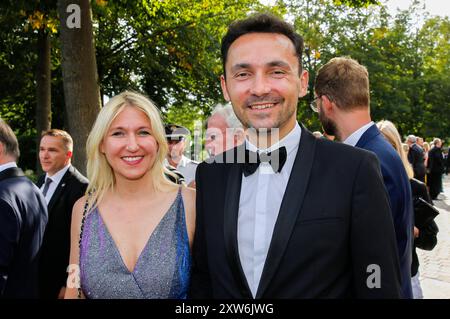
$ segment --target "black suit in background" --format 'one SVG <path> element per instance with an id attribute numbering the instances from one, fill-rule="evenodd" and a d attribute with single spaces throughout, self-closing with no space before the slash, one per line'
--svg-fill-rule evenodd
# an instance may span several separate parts
<path id="1" fill-rule="evenodd" d="M 39 271 L 39 283 L 40 297 L 55 299 L 58 295 L 61 288 L 66 285 L 67 275 L 67 268 L 69 264 L 70 246 L 70 233 L 72 210 L 74 203 L 83 196 L 88 185 L 88 180 L 71 165 L 58 185 L 48 205 L 49 220 L 45 232 L 42 247 Z M 39 178 L 37 185 L 40 188 L 44 182 L 45 175 Z"/>
<path id="2" fill-rule="evenodd" d="M 426 171 L 424 159 L 424 152 L 422 148 L 416 144 L 412 144 L 408 152 L 408 160 L 411 164 L 413 168 L 414 174 L 414 178 L 415 178 L 423 182 L 425 182 L 425 177 Z"/>
<path id="3" fill-rule="evenodd" d="M 414 242 L 412 254 L 411 277 L 413 277 L 417 274 L 419 267 L 419 260 L 417 255 L 416 248 L 417 247 L 424 250 L 432 250 L 436 246 L 437 242 L 437 234 L 439 230 L 438 226 L 433 220 L 422 228 L 418 228 L 419 230 L 419 236 L 413 240 Z M 432 204 L 427 188 L 425 184 L 415 179 L 410 179 L 410 183 L 412 192 L 412 199 L 421 198 L 431 204 Z"/>
<path id="4" fill-rule="evenodd" d="M 38 298 L 38 265 L 39 253 L 47 220 L 47 208 L 45 200 L 39 189 L 25 176 L 20 168 L 8 168 L 0 173 L 0 298 Z"/>
<path id="5" fill-rule="evenodd" d="M 428 171 L 429 169 L 428 178 L 428 187 L 429 185 L 431 199 L 435 200 L 441 191 L 442 181 L 442 175 L 445 171 L 445 165 L 441 147 L 433 147 L 428 154 Z"/>
<path id="6" fill-rule="evenodd" d="M 399 262 L 392 218 L 377 158 L 370 152 L 322 139 L 317 139 L 302 126 L 301 140 L 276 223 L 256 296 L 259 298 L 399 298 L 401 294 Z M 201 163 L 197 170 L 196 182 L 197 188 L 196 230 L 193 251 L 193 265 L 190 294 L 191 298 L 252 298 L 240 261 L 237 236 L 238 216 L 243 164 L 235 163 Z M 375 264 L 381 268 L 381 288 L 368 288 L 367 281 L 369 276 L 368 267 Z M 236 148 L 228 151 L 224 158 L 235 158 Z"/>

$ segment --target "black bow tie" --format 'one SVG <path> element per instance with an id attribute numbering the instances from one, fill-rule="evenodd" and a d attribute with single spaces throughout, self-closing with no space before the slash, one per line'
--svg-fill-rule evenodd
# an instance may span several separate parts
<path id="1" fill-rule="evenodd" d="M 248 150 L 245 151 L 245 163 L 243 164 L 243 168 L 244 176 L 246 177 L 253 174 L 258 168 L 261 162 L 267 162 L 271 165 L 274 172 L 281 172 L 282 169 L 285 163 L 287 158 L 287 154 L 286 147 L 283 146 L 278 149 L 271 152 L 259 154 Z"/>

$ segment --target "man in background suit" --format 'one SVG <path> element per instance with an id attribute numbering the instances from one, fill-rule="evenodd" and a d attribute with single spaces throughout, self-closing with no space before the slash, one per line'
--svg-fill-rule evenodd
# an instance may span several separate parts
<path id="1" fill-rule="evenodd" d="M 16 162 L 20 156 L 18 141 L 12 130 L 4 121 L 0 118 L 0 298 L 38 298 L 38 263 L 39 253 L 47 220 L 47 209 L 45 201 L 40 191 L 29 179 L 25 177 L 21 169 L 17 167 Z"/>
<path id="2" fill-rule="evenodd" d="M 318 139 L 296 121 L 298 98 L 305 96 L 308 85 L 308 74 L 301 66 L 303 40 L 290 25 L 271 15 L 261 14 L 231 24 L 222 42 L 222 58 L 225 74 L 220 78 L 225 100 L 231 101 L 235 112 L 247 131 L 248 136 L 244 144 L 228 151 L 224 157 L 226 162 L 210 160 L 199 165 L 196 176 L 197 194 L 196 226 L 190 296 L 197 298 L 398 298 L 400 294 L 399 270 L 392 219 L 377 160 L 372 153 L 323 139 Z"/>
<path id="3" fill-rule="evenodd" d="M 408 135 L 406 142 L 409 146 L 408 156 L 408 160 L 411 164 L 413 168 L 414 174 L 414 178 L 415 178 L 422 182 L 425 182 L 426 169 L 425 164 L 424 155 L 424 151 L 422 147 L 417 144 L 417 137 L 413 135 Z"/>
<path id="4" fill-rule="evenodd" d="M 337 140 L 349 145 L 372 151 L 379 159 L 385 187 L 389 195 L 389 200 L 395 229 L 402 279 L 402 292 L 404 298 L 412 298 L 411 277 L 412 248 L 413 236 L 413 215 L 412 198 L 409 180 L 402 162 L 398 154 L 382 135 L 375 124 L 371 119 L 369 106 L 370 102 L 369 81 L 367 69 L 356 61 L 349 58 L 340 57 L 332 59 L 318 70 L 315 82 L 316 103 L 320 121 L 325 131 L 330 134 L 336 136 Z"/>
<path id="5" fill-rule="evenodd" d="M 63 130 L 52 129 L 42 133 L 40 144 L 39 157 L 42 168 L 46 173 L 39 178 L 37 185 L 43 193 L 48 205 L 49 220 L 45 232 L 40 261 L 40 297 L 47 299 L 63 298 L 67 276 L 67 268 L 69 263 L 70 243 L 70 232 L 72 209 L 75 202 L 84 195 L 89 181 L 71 165 L 73 142 L 71 136 Z"/>

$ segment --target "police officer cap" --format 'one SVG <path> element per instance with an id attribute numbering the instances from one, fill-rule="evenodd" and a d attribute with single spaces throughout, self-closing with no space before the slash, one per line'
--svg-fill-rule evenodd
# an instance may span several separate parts
<path id="1" fill-rule="evenodd" d="M 185 137 L 190 134 L 189 130 L 183 126 L 171 124 L 167 124 L 169 125 L 165 125 L 165 130 L 166 138 L 170 140 L 179 140 Z"/>

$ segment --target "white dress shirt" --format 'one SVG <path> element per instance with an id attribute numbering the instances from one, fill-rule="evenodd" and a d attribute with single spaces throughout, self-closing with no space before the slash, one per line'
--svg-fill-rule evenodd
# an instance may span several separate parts
<path id="1" fill-rule="evenodd" d="M 348 145 L 355 146 L 357 146 L 356 145 L 361 137 L 371 126 L 375 124 L 372 120 L 371 122 L 361 127 L 350 135 L 347 139 L 343 141 L 343 143 Z"/>
<path id="2" fill-rule="evenodd" d="M 0 172 L 1 172 L 9 168 L 16 167 L 17 167 L 17 166 L 16 162 L 10 162 L 0 165 Z"/>
<path id="3" fill-rule="evenodd" d="M 296 125 L 287 136 L 266 150 L 259 150 L 246 139 L 246 148 L 252 151 L 260 153 L 273 151 L 282 146 L 286 146 L 287 156 L 285 164 L 280 173 L 275 173 L 269 163 L 261 163 L 255 173 L 246 177 L 242 177 L 238 219 L 238 249 L 242 267 L 251 291 L 255 298 L 257 291 L 268 251 L 271 241 L 274 228 L 279 212 L 281 204 L 292 169 L 293 165 L 298 149 L 301 133 L 301 128 L 297 122 Z"/>
<path id="4" fill-rule="evenodd" d="M 69 168 L 71 164 L 69 164 L 50 177 L 46 173 L 44 181 L 40 189 L 42 192 L 45 186 L 45 181 L 49 178 L 52 180 L 52 183 L 50 183 L 47 193 L 45 197 L 47 204 L 49 203 L 58 185 Z"/>

